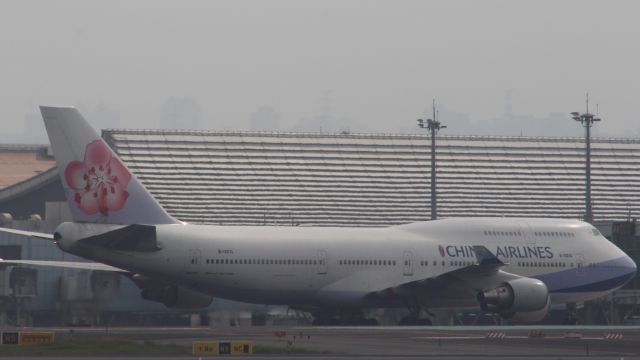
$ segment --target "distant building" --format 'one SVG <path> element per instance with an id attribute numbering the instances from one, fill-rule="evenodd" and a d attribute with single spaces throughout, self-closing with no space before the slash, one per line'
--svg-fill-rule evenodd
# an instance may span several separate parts
<path id="1" fill-rule="evenodd" d="M 279 128 L 279 124 L 280 116 L 276 109 L 272 107 L 268 106 L 261 106 L 254 112 L 250 115 L 249 124 L 251 131 L 277 131 Z"/>
<path id="2" fill-rule="evenodd" d="M 0 145 L 0 213 L 11 213 L 13 217 L 25 219 L 32 214 L 39 214 L 44 217 L 45 207 L 45 201 L 64 201 L 64 194 L 57 175 L 57 170 L 53 170 L 56 164 L 49 147 L 45 145 Z"/>

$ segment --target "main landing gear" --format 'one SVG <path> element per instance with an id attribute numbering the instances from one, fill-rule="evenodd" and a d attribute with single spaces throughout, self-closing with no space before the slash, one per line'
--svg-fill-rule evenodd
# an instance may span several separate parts
<path id="1" fill-rule="evenodd" d="M 425 308 L 416 303 L 412 304 L 407 301 L 407 307 L 410 313 L 403 317 L 402 317 L 398 323 L 398 326 L 431 326 L 432 324 L 430 317 L 436 316 L 430 312 Z"/>
<path id="2" fill-rule="evenodd" d="M 563 325 L 577 325 L 579 324 L 576 305 L 575 303 L 567 303 L 566 306 L 566 313 L 564 318 L 562 322 Z"/>

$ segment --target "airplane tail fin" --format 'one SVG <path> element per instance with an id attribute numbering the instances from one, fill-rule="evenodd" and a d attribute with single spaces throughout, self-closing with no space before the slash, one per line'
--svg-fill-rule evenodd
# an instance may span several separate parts
<path id="1" fill-rule="evenodd" d="M 106 143 L 74 107 L 49 107 L 41 106 L 40 108 L 48 135 L 56 160 L 62 184 L 74 221 L 113 224 L 145 224 L 150 225 L 180 223 L 167 213 L 122 162 Z"/>

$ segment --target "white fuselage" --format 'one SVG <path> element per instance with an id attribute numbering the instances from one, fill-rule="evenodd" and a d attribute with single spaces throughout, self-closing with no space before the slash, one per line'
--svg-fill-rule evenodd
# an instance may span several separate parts
<path id="1" fill-rule="evenodd" d="M 156 225 L 159 250 L 151 252 L 100 251 L 74 248 L 72 243 L 60 243 L 63 250 L 151 277 L 157 278 L 218 297 L 253 303 L 307 306 L 360 307 L 366 306 L 403 307 L 403 303 L 381 300 L 373 301 L 366 295 L 414 281 L 431 278 L 474 264 L 477 260 L 470 247 L 483 245 L 507 264 L 501 270 L 521 276 L 538 278 L 547 284 L 553 302 L 560 303 L 582 301 L 603 295 L 620 287 L 636 274 L 635 263 L 587 223 L 569 220 L 497 218 L 473 218 L 431 221 L 384 228 L 332 228 L 255 226 L 245 227 L 193 225 Z M 426 300 L 427 307 L 451 307 L 477 304 L 473 294 L 464 293 L 454 297 L 434 296 Z M 74 238 L 83 237 L 78 230 Z"/>

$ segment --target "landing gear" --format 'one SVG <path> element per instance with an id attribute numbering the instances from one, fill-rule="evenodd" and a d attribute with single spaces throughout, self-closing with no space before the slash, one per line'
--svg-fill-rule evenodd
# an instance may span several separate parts
<path id="1" fill-rule="evenodd" d="M 365 317 L 361 309 L 332 309 L 330 310 L 324 310 L 313 313 L 313 319 L 312 326 L 378 326 L 378 321 L 374 318 L 365 318 Z"/>
<path id="2" fill-rule="evenodd" d="M 576 303 L 567 303 L 566 306 L 566 314 L 562 322 L 563 325 L 578 325 L 579 323 L 577 315 Z"/>
<path id="3" fill-rule="evenodd" d="M 399 326 L 431 326 L 432 324 L 431 318 L 435 315 L 428 311 L 428 309 L 424 308 L 417 302 L 413 302 L 405 301 L 405 302 L 410 313 L 403 317 L 402 317 L 398 323 Z"/>

